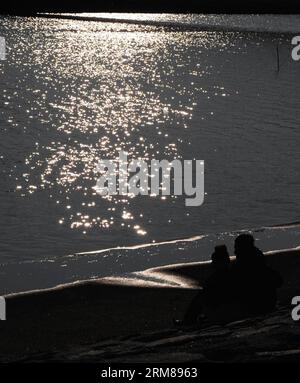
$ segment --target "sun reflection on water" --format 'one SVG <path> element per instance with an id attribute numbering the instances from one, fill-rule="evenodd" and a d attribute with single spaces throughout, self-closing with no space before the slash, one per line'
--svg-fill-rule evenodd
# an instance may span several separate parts
<path id="1" fill-rule="evenodd" d="M 206 89 L 196 86 L 203 73 L 208 76 L 210 69 L 194 59 L 192 46 L 196 57 L 208 45 L 214 44 L 223 49 L 227 36 L 205 32 L 191 33 L 167 32 L 151 26 L 144 27 L 128 26 L 123 30 L 122 24 L 108 23 L 85 23 L 78 21 L 53 21 L 51 27 L 44 29 L 42 39 L 35 37 L 25 39 L 21 50 L 13 53 L 15 63 L 20 65 L 20 75 L 17 90 L 12 94 L 4 93 L 8 106 L 12 101 L 26 111 L 26 123 L 23 130 L 29 129 L 36 138 L 35 147 L 27 153 L 21 175 L 16 176 L 16 189 L 23 197 L 44 190 L 49 191 L 49 197 L 60 209 L 59 225 L 67 225 L 73 230 L 79 230 L 85 234 L 94 229 L 108 230 L 114 225 L 131 230 L 138 236 L 147 236 L 147 227 L 152 218 L 145 214 L 145 207 L 138 206 L 139 215 L 132 211 L 134 196 L 110 196 L 100 197 L 93 188 L 96 180 L 95 166 L 99 159 L 116 158 L 121 150 L 126 151 L 130 157 L 150 160 L 154 158 L 171 160 L 182 157 L 181 145 L 185 139 L 182 132 L 189 127 L 197 101 L 195 93 L 205 94 Z M 20 124 L 17 115 L 8 111 L 5 122 L 16 128 Z M 177 197 L 158 197 L 162 201 L 167 200 L 171 205 Z M 226 97 L 226 89 L 216 89 L 216 93 Z M 31 27 L 38 26 L 43 21 L 33 20 Z M 28 59 L 24 65 L 24 53 Z"/>

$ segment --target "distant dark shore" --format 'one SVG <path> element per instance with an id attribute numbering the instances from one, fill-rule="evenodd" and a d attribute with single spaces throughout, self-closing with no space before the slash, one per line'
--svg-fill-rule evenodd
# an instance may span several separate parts
<path id="1" fill-rule="evenodd" d="M 144 12 L 151 13 L 235 13 L 245 14 L 249 13 L 290 14 L 300 12 L 300 4 L 294 1 L 290 0 L 283 2 L 275 2 L 268 0 L 242 2 L 237 0 L 211 1 L 206 0 L 202 1 L 194 0 L 187 1 L 179 0 L 163 0 L 159 1 L 147 0 L 142 1 L 136 0 L 107 0 L 103 1 L 89 0 L 85 1 L 77 0 L 72 1 L 64 0 L 48 0 L 41 2 L 26 1 L 24 4 L 16 0 L 0 4 L 0 14 L 28 15 L 32 15 L 38 12 L 54 12 L 58 13 L 69 12 L 136 12 L 140 13 Z"/>
<path id="2" fill-rule="evenodd" d="M 282 310 L 256 319 L 249 319 L 230 326 L 208 326 L 202 329 L 175 329 L 173 322 L 173 318 L 182 318 L 190 301 L 201 288 L 195 280 L 203 281 L 210 272 L 210 262 L 183 264 L 150 269 L 140 273 L 140 278 L 108 278 L 71 284 L 47 290 L 17 294 L 7 295 L 7 320 L 0 323 L 1 338 L 0 349 L 0 360 L 5 362 L 20 360 L 26 361 L 57 360 L 112 361 L 115 357 L 120 361 L 141 361 L 142 353 L 136 352 L 139 348 L 143 349 L 145 361 L 160 361 L 163 354 L 171 362 L 173 352 L 174 361 L 184 360 L 216 360 L 221 357 L 222 349 L 225 348 L 224 357 L 237 356 L 240 347 L 244 347 L 245 362 L 261 358 L 300 358 L 300 327 L 291 318 L 291 298 L 296 295 L 300 295 L 299 274 L 300 270 L 300 248 L 268 253 L 267 258 L 269 265 L 281 273 L 285 281 L 284 285 L 279 292 L 279 306 Z M 246 336 L 248 346 L 241 345 L 237 335 L 242 332 Z M 236 338 L 225 336 L 228 331 L 234 331 Z M 177 344 L 183 345 L 180 353 L 175 353 Z M 158 350 L 149 356 L 149 348 Z M 198 342 L 200 338 L 205 340 L 201 347 Z M 192 345 L 195 352 L 189 355 Z M 169 347 L 170 353 L 166 353 Z"/>
<path id="3" fill-rule="evenodd" d="M 219 31 L 224 32 L 242 32 L 247 33 L 258 32 L 252 30 L 249 28 L 242 28 L 239 26 L 228 26 L 213 24 L 215 25 L 209 25 L 182 23 L 178 23 L 169 21 L 153 20 L 139 20 L 137 19 L 109 17 L 109 15 L 99 17 L 90 15 L 87 16 L 78 14 L 61 14 L 43 13 L 39 13 L 31 16 L 32 17 L 55 20 L 57 19 L 70 20 L 89 21 L 111 23 L 121 23 L 133 25 L 137 25 L 154 27 L 158 28 L 162 30 L 173 32 L 195 32 L 200 31 L 215 32 Z M 290 35 L 292 32 L 274 31 L 260 31 L 265 35 L 283 35 L 285 34 Z"/>

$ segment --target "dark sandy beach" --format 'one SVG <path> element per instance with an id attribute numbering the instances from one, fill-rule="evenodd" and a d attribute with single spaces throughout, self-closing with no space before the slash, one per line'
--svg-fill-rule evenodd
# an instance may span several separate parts
<path id="1" fill-rule="evenodd" d="M 299 325 L 291 319 L 291 298 L 299 293 L 300 249 L 296 249 L 267 253 L 268 265 L 281 272 L 285 282 L 283 287 L 279 292 L 279 311 L 264 317 L 248 320 L 225 326 L 214 326 L 207 324 L 205 328 L 176 329 L 173 324 L 173 318 L 182 318 L 189 303 L 198 290 L 196 280 L 202 281 L 210 272 L 210 262 L 174 265 L 148 270 L 124 279 L 106 278 L 62 286 L 52 289 L 7 296 L 7 322 L 1 321 L 1 336 L 0 353 L 2 361 L 22 360 L 26 361 L 57 360 L 111 361 L 115 358 L 119 361 L 162 361 L 165 357 L 168 361 L 207 360 L 218 359 L 216 351 L 226 348 L 223 359 L 238 354 L 241 338 L 229 336 L 227 334 L 244 332 L 247 342 L 244 360 L 248 361 L 263 358 L 300 358 Z M 179 343 L 181 348 L 176 350 Z M 137 345 L 140 352 L 136 352 Z M 154 347 L 155 351 L 149 353 Z M 214 345 L 211 349 L 212 340 Z"/>

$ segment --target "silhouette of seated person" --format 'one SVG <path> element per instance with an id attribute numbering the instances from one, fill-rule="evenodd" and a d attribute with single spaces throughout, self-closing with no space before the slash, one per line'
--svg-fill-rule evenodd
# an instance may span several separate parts
<path id="1" fill-rule="evenodd" d="M 235 241 L 235 250 L 236 260 L 230 268 L 230 258 L 225 246 L 217 246 L 211 257 L 213 272 L 203 285 L 203 290 L 192 301 L 186 313 L 183 323 L 188 325 L 196 323 L 200 313 L 207 318 L 209 322 L 220 323 L 224 323 L 252 316 L 265 314 L 275 309 L 277 300 L 277 289 L 282 286 L 283 281 L 279 273 L 267 266 L 264 254 L 255 246 L 253 236 L 249 234 L 240 234 Z"/>
<path id="2" fill-rule="evenodd" d="M 192 301 L 188 308 L 183 321 L 184 324 L 189 325 L 196 323 L 200 314 L 205 314 L 205 316 L 211 316 L 212 312 L 216 311 L 218 307 L 226 301 L 228 297 L 229 275 L 230 258 L 226 246 L 222 245 L 223 246 L 216 246 L 214 252 L 211 257 L 213 272 L 203 285 L 203 289 Z"/>
<path id="3" fill-rule="evenodd" d="M 228 301 L 230 292 L 229 279 L 230 256 L 225 245 L 216 246 L 214 252 L 211 257 L 212 263 L 213 272 L 211 276 L 206 280 L 203 287 L 204 299 L 205 306 L 208 308 L 214 308 Z"/>
<path id="4" fill-rule="evenodd" d="M 254 239 L 252 235 L 248 234 L 240 234 L 235 241 L 235 249 L 236 261 L 231 270 L 230 275 L 232 310 L 237 312 L 231 313 L 242 317 L 263 314 L 274 310 L 276 306 L 277 296 L 277 290 L 282 284 L 282 279 L 279 274 L 267 266 L 264 255 L 254 244 Z"/>

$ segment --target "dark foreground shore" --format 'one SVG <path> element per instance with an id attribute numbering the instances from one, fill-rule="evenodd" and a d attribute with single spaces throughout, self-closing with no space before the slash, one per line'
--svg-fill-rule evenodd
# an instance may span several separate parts
<path id="1" fill-rule="evenodd" d="M 210 262 L 167 266 L 137 273 L 126 279 L 103 278 L 99 280 L 78 283 L 47 290 L 7 296 L 7 321 L 0 321 L 0 360 L 4 362 L 9 361 L 91 361 L 95 362 L 130 361 L 147 362 L 172 361 L 227 361 L 231 360 L 256 361 L 300 360 L 300 322 L 293 321 L 291 317 L 291 298 L 296 295 L 300 295 L 299 275 L 300 271 L 300 248 L 267 254 L 268 264 L 282 274 L 285 282 L 283 288 L 279 292 L 279 310 L 264 317 L 248 319 L 223 326 L 219 325 L 206 324 L 204 328 L 194 328 L 176 329 L 173 324 L 173 318 L 182 318 L 189 303 L 201 287 L 197 286 L 197 281 L 203 281 L 210 272 Z"/>

